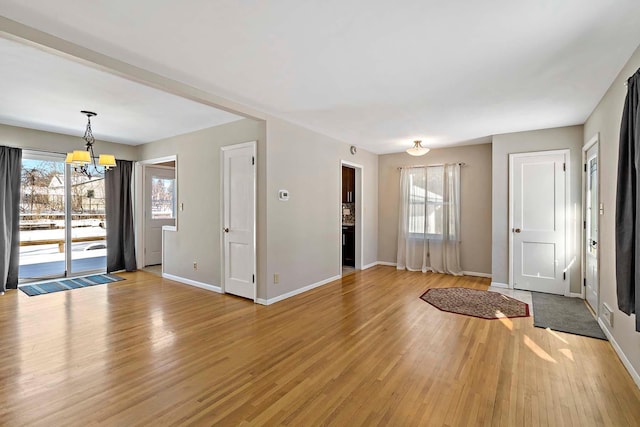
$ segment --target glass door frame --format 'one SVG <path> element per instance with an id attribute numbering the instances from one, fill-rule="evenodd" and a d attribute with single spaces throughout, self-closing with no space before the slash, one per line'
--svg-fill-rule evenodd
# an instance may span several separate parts
<path id="1" fill-rule="evenodd" d="M 63 163 L 64 179 L 64 272 L 34 277 L 19 278 L 19 285 L 60 278 L 61 279 L 82 276 L 89 274 L 97 274 L 106 272 L 106 267 L 96 269 L 77 271 L 73 271 L 73 198 L 72 183 L 73 167 L 65 162 L 65 155 L 62 153 L 24 149 L 22 155 L 22 160 L 32 160 L 39 161 L 59 162 Z"/>

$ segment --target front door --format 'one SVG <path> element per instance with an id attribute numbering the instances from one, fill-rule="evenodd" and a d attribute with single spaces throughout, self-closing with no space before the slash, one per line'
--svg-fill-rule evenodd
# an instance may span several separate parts
<path id="1" fill-rule="evenodd" d="M 513 282 L 513 288 L 564 295 L 568 291 L 567 283 L 569 279 L 566 267 L 565 251 L 566 241 L 565 231 L 566 211 L 566 165 L 568 165 L 568 150 L 550 152 L 513 154 L 510 156 L 511 164 L 511 181 L 512 243 L 511 247 Z"/>
<path id="2" fill-rule="evenodd" d="M 256 146 L 255 142 L 222 147 L 223 217 L 222 231 L 223 249 L 224 292 L 255 300 L 256 296 L 255 271 L 255 217 L 256 177 L 255 158 Z"/>
<path id="3" fill-rule="evenodd" d="M 144 232 L 145 250 L 144 262 L 145 266 L 154 265 L 162 264 L 162 226 L 175 226 L 175 168 L 155 166 L 145 166 L 144 172 L 145 180 L 145 228 Z"/>
<path id="4" fill-rule="evenodd" d="M 584 243 L 585 247 L 585 277 L 586 299 L 589 304 L 596 313 L 598 312 L 598 292 L 599 288 L 598 271 L 598 212 L 599 214 L 598 203 L 599 198 L 598 191 L 598 145 L 594 144 L 587 152 L 586 158 L 585 189 L 585 239 Z"/>

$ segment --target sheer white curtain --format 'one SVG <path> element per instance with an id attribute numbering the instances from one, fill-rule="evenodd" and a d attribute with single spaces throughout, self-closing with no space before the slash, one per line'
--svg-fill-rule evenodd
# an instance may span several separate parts
<path id="1" fill-rule="evenodd" d="M 447 164 L 442 166 L 407 168 L 401 170 L 397 263 L 397 268 L 424 272 L 431 271 L 456 275 L 461 275 L 459 248 L 460 244 L 460 164 Z"/>

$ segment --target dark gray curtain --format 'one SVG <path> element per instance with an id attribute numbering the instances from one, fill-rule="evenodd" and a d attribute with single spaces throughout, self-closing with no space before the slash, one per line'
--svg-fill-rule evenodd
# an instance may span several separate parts
<path id="1" fill-rule="evenodd" d="M 640 243 L 638 239 L 640 235 L 640 218 L 638 210 L 638 204 L 640 200 L 639 170 L 640 166 L 640 129 L 638 125 L 640 121 L 638 105 L 640 92 L 640 69 L 628 81 L 628 90 L 621 125 L 618 161 L 618 176 L 616 202 L 616 272 L 618 306 L 620 310 L 629 315 L 636 312 L 636 331 L 640 331 L 640 296 L 637 290 L 640 283 Z"/>
<path id="2" fill-rule="evenodd" d="M 19 215 L 21 171 L 22 149 L 0 146 L 0 292 L 4 292 L 8 289 L 16 289 L 18 284 L 19 256 L 19 225 L 20 219 Z"/>
<path id="3" fill-rule="evenodd" d="M 117 167 L 105 173 L 105 190 L 107 233 L 107 273 L 120 270 L 133 271 L 137 269 L 136 263 L 132 195 L 132 180 L 133 162 L 121 160 L 116 160 Z"/>

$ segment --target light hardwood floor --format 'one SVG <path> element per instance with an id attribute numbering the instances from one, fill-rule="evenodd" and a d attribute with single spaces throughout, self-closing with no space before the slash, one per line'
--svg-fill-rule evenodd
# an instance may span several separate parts
<path id="1" fill-rule="evenodd" d="M 534 328 L 531 318 L 486 320 L 442 312 L 418 298 L 427 288 L 458 286 L 487 289 L 489 279 L 400 272 L 391 267 L 377 267 L 351 274 L 335 282 L 267 307 L 183 285 L 143 272 L 123 274 L 127 281 L 30 298 L 17 290 L 0 297 L 0 426 L 117 425 L 331 425 L 454 426 L 463 425 L 636 426 L 640 424 L 640 393 L 608 342 Z"/>

